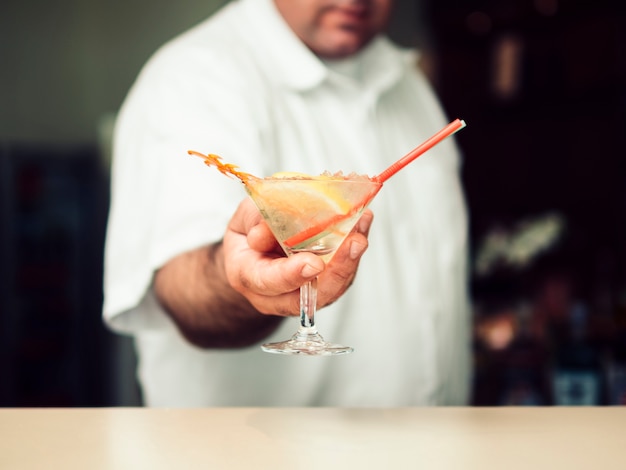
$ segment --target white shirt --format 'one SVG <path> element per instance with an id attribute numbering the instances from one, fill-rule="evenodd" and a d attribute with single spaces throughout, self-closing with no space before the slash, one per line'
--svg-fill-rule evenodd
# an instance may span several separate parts
<path id="1" fill-rule="evenodd" d="M 113 149 L 112 192 L 105 258 L 105 320 L 114 330 L 134 334 L 139 358 L 138 373 L 147 406 L 400 406 L 466 403 L 469 383 L 469 324 L 466 285 L 466 213 L 458 174 L 459 158 L 453 139 L 448 139 L 391 178 L 370 206 L 375 214 L 368 247 L 353 285 L 339 301 L 317 313 L 316 322 L 325 339 L 354 347 L 354 354 L 327 358 L 278 356 L 262 352 L 258 346 L 234 350 L 201 350 L 187 343 L 155 300 L 151 289 L 152 273 L 176 254 L 219 240 L 232 213 L 245 194 L 240 184 L 205 166 L 201 160 L 186 154 L 188 149 L 217 154 L 245 171 L 263 177 L 282 170 L 318 174 L 325 170 L 377 174 L 448 122 L 424 77 L 417 71 L 415 54 L 397 49 L 386 38 L 378 38 L 349 63 L 322 63 L 295 37 L 270 0 L 233 1 L 212 17 L 162 47 L 143 69 L 119 113 Z M 298 319 L 288 319 L 267 341 L 285 340 L 295 332 Z"/>

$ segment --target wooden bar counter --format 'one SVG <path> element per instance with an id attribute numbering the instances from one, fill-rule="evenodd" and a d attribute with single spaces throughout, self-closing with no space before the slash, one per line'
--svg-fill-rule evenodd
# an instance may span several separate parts
<path id="1" fill-rule="evenodd" d="M 575 469 L 626 470 L 626 407 L 586 408 L 556 408 L 409 408 L 375 409 L 309 408 L 218 408 L 196 409 L 98 408 L 80 409 L 0 409 L 0 470 L 73 470 L 248 469 L 354 469 L 495 470 L 538 469 L 569 470 Z"/>

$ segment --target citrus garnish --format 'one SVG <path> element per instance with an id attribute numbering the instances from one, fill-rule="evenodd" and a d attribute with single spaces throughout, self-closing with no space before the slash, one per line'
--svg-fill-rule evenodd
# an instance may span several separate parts
<path id="1" fill-rule="evenodd" d="M 278 178 L 252 180 L 246 184 L 255 201 L 263 201 L 263 205 L 267 205 L 286 213 L 296 215 L 300 217 L 310 214 L 326 214 L 330 215 L 347 213 L 350 209 L 351 205 L 338 190 L 321 181 L 313 179 L 302 179 L 284 178 L 295 182 L 291 184 L 277 184 Z"/>
<path id="2" fill-rule="evenodd" d="M 279 172 L 272 175 L 268 180 L 277 179 L 285 179 L 302 180 L 302 184 L 292 185 L 282 185 L 273 192 L 272 196 L 267 195 L 275 200 L 284 201 L 287 206 L 295 204 L 306 207 L 308 211 L 320 212 L 325 211 L 341 214 L 347 213 L 351 207 L 350 202 L 345 199 L 344 195 L 339 191 L 337 185 L 333 186 L 330 181 L 344 178 L 333 178 L 327 175 L 313 176 L 304 173 L 294 172 Z"/>

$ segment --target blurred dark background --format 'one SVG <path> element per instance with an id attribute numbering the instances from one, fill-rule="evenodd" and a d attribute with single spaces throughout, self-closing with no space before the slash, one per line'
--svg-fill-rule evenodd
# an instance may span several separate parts
<path id="1" fill-rule="evenodd" d="M 470 126 L 457 136 L 464 156 L 463 175 L 471 221 L 475 365 L 473 405 L 626 405 L 626 6 L 606 0 L 399 0 L 391 31 L 398 43 L 422 47 L 424 64 L 450 117 L 462 117 Z M 111 130 L 116 112 L 144 61 L 165 41 L 206 17 L 225 0 L 182 0 L 176 3 L 147 1 L 5 0 L 0 5 L 0 328 L 0 406 L 128 406 L 142 403 L 134 378 L 134 353 L 130 339 L 109 333 L 102 325 L 102 252 L 108 203 L 108 172 Z"/>

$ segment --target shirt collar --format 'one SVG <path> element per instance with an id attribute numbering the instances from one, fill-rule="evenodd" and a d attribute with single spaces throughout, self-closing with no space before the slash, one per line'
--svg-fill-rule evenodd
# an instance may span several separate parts
<path id="1" fill-rule="evenodd" d="M 246 19 L 252 27 L 247 31 L 254 36 L 249 38 L 253 47 L 263 55 L 265 64 L 286 86 L 299 90 L 304 90 L 313 88 L 321 83 L 327 76 L 327 70 L 318 58 L 303 44 L 281 16 L 272 0 L 241 0 L 246 15 Z"/>
<path id="2" fill-rule="evenodd" d="M 241 0 L 247 21 L 252 26 L 249 30 L 250 38 L 253 45 L 266 58 L 265 63 L 284 85 L 299 91 L 310 90 L 323 84 L 333 74 L 322 61 L 302 43 L 280 14 L 272 0 Z M 376 38 L 352 59 L 359 61 L 365 80 L 362 85 L 381 93 L 400 79 L 408 63 L 407 52 L 401 50 L 385 37 L 380 36 Z"/>

